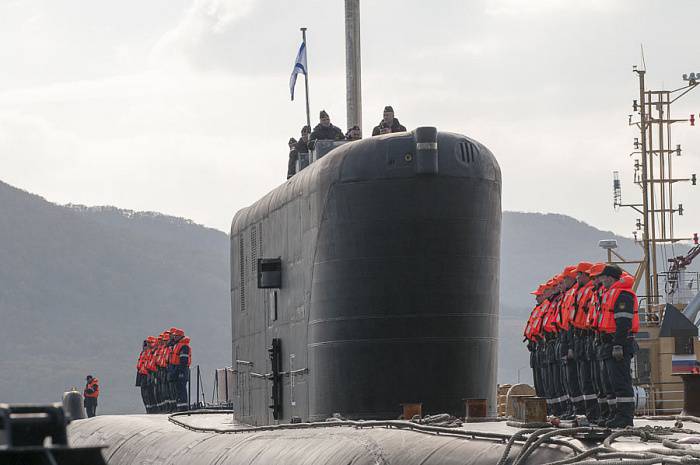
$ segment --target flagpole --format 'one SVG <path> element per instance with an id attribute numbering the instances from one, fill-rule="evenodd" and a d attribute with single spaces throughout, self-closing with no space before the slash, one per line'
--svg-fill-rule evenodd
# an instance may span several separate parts
<path id="1" fill-rule="evenodd" d="M 306 67 L 304 75 L 305 83 L 306 110 L 307 125 L 311 128 L 310 121 L 310 116 L 309 97 L 308 74 L 308 49 L 306 45 L 306 32 L 307 28 L 303 27 L 300 29 L 302 33 L 302 37 L 306 53 Z"/>

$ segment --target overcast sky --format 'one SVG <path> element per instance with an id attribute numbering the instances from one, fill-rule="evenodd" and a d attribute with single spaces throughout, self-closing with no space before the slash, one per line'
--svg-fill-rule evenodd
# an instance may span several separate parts
<path id="1" fill-rule="evenodd" d="M 79 203 L 164 212 L 227 231 L 233 214 L 285 180 L 288 137 L 297 137 L 305 118 L 302 79 L 298 84 L 296 102 L 289 101 L 288 79 L 300 41 L 299 27 L 307 26 L 312 120 L 325 108 L 335 124 L 345 129 L 344 29 L 342 0 L 255 1 L 251 0 L 158 0 L 138 1 L 0 0 L 0 180 L 61 203 Z M 632 183 L 632 139 L 638 135 L 626 123 L 639 87 L 631 65 L 640 63 L 640 43 L 644 44 L 649 86 L 660 89 L 682 86 L 681 74 L 700 70 L 700 1 L 595 0 L 383 1 L 361 0 L 363 117 L 365 134 L 379 121 L 383 106 L 390 103 L 404 126 L 436 125 L 439 129 L 463 133 L 486 144 L 498 158 L 503 174 L 503 208 L 509 210 L 564 213 L 594 225 L 630 236 L 637 214 L 612 211 L 612 170 L 621 170 L 624 200 L 637 201 L 638 190 Z M 684 124 L 675 129 L 673 142 L 684 144 L 684 155 L 674 161 L 676 173 L 700 172 L 700 129 Z M 679 184 L 674 196 L 687 207 L 676 228 L 683 235 L 700 230 L 700 189 Z M 677 116 L 700 113 L 700 90 L 673 106 Z"/>

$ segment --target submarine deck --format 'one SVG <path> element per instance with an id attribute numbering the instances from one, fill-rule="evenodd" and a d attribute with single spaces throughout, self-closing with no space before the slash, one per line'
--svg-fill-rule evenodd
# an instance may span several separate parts
<path id="1" fill-rule="evenodd" d="M 269 463 L 304 464 L 473 464 L 500 463 L 508 448 L 508 459 L 501 463 L 551 463 L 565 459 L 595 460 L 590 451 L 597 447 L 599 459 L 609 458 L 651 461 L 649 454 L 662 454 L 666 463 L 700 463 L 700 440 L 700 424 L 686 421 L 681 428 L 675 427 L 675 420 L 657 420 L 635 419 L 635 429 L 615 432 L 614 449 L 603 445 L 603 438 L 588 439 L 580 435 L 591 428 L 541 429 L 534 437 L 546 435 L 555 441 L 538 445 L 518 461 L 528 446 L 524 441 L 533 435 L 532 428 L 526 431 L 499 421 L 467 423 L 457 428 L 430 428 L 404 421 L 372 422 L 335 422 L 258 427 L 253 427 L 237 422 L 231 414 L 201 413 L 190 415 L 141 415 L 103 416 L 73 422 L 69 427 L 69 437 L 73 446 L 107 445 L 104 455 L 109 465 L 132 465 L 137 463 L 166 464 L 265 464 Z M 509 438 L 514 436 L 519 439 L 509 447 Z"/>

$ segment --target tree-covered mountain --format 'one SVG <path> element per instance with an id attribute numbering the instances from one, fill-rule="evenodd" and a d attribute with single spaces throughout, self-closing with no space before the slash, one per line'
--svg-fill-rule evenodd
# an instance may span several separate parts
<path id="1" fill-rule="evenodd" d="M 187 220 L 151 213 L 139 213 L 108 207 L 57 206 L 43 199 L 0 182 L 0 354 L 0 400 L 6 402 L 46 402 L 59 400 L 63 391 L 73 386 L 83 387 L 86 374 L 93 374 L 101 380 L 100 412 L 139 411 L 141 394 L 133 385 L 135 378 L 135 363 L 143 338 L 173 326 L 183 328 L 192 339 L 194 362 L 202 364 L 206 391 L 212 390 L 213 369 L 230 364 L 230 318 L 228 288 L 228 241 L 225 233 L 197 225 Z"/>

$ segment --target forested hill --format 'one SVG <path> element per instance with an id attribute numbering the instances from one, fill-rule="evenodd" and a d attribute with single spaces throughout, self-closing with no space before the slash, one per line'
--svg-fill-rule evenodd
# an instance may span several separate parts
<path id="1" fill-rule="evenodd" d="M 101 380 L 100 412 L 138 412 L 141 396 L 134 386 L 135 363 L 143 338 L 172 326 L 182 327 L 191 337 L 195 363 L 200 363 L 205 374 L 205 389 L 211 390 L 212 369 L 230 364 L 230 321 L 228 287 L 228 241 L 225 233 L 197 225 L 187 220 L 151 213 L 139 213 L 108 207 L 57 206 L 43 199 L 0 182 L 0 353 L 0 402 L 45 402 L 59 400 L 63 390 L 75 385 L 82 387 L 86 374 L 93 374 Z"/>

